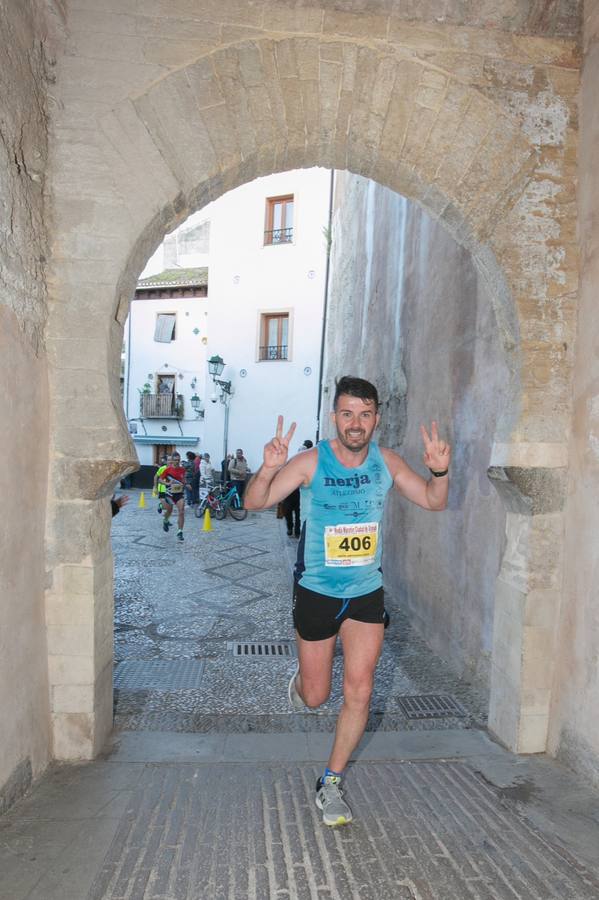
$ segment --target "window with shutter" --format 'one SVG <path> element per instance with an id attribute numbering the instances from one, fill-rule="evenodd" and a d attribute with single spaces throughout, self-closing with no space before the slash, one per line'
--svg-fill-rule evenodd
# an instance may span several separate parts
<path id="1" fill-rule="evenodd" d="M 157 342 L 169 343 L 175 339 L 175 334 L 176 314 L 157 314 L 154 339 Z"/>

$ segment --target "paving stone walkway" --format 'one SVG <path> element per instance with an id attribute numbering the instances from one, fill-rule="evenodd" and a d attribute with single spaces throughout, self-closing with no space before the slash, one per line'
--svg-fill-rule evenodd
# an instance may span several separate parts
<path id="1" fill-rule="evenodd" d="M 599 794 L 556 762 L 542 757 L 516 757 L 499 747 L 484 731 L 484 698 L 473 686 L 460 683 L 413 635 L 392 605 L 393 625 L 386 642 L 370 729 L 355 753 L 346 778 L 347 797 L 354 809 L 354 823 L 341 829 L 326 829 L 314 802 L 314 785 L 328 754 L 339 688 L 322 715 L 295 716 L 284 707 L 284 688 L 293 660 L 237 660 L 227 649 L 228 640 L 290 640 L 289 577 L 292 544 L 272 513 L 251 515 L 245 523 L 224 522 L 205 534 L 194 519 L 181 546 L 161 531 L 157 513 L 130 504 L 115 521 L 116 591 L 116 729 L 103 757 L 91 763 L 52 766 L 24 798 L 0 820 L 0 900 L 538 900 L 595 900 L 599 895 Z M 399 701 L 404 693 L 450 692 L 464 704 L 469 715 L 417 725 L 401 715 Z"/>
<path id="2" fill-rule="evenodd" d="M 115 560 L 115 728 L 127 730 L 136 729 L 211 733 L 217 731 L 333 731 L 341 697 L 342 649 L 335 659 L 332 698 L 316 713 L 290 715 L 285 688 L 295 664 L 292 658 L 269 659 L 234 658 L 231 647 L 233 641 L 294 641 L 291 613 L 291 575 L 298 542 L 286 535 L 285 523 L 269 511 L 250 513 L 245 521 L 213 521 L 211 533 L 202 531 L 202 521 L 187 515 L 184 544 L 178 544 L 172 531 L 165 535 L 155 501 L 148 501 L 146 509 L 138 509 L 136 497 L 113 521 L 113 541 Z M 441 660 L 435 658 L 409 626 L 393 596 L 386 597 L 391 619 L 377 673 L 369 730 L 387 730 L 481 726 L 486 722 L 487 697 L 473 685 L 457 678 Z M 408 719 L 401 708 L 402 697 L 424 694 L 452 695 L 463 707 L 466 716 L 424 720 Z M 181 690 L 176 686 L 184 672 L 189 678 L 194 670 L 198 677 Z M 150 682 L 160 666 L 164 662 L 162 685 L 152 687 Z M 145 677 L 148 690 L 139 689 Z M 197 661 L 195 671 L 188 661 Z"/>

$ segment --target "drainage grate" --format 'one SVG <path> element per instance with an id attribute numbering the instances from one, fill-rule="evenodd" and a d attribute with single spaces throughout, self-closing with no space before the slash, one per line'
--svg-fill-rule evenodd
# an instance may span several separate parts
<path id="1" fill-rule="evenodd" d="M 257 659 L 288 659 L 296 657 L 296 650 L 294 641 L 260 642 L 241 642 L 228 642 L 227 646 L 232 652 L 234 657 L 239 657 Z"/>
<path id="2" fill-rule="evenodd" d="M 434 695 L 416 695 L 399 697 L 398 702 L 405 716 L 410 719 L 419 719 L 453 717 L 466 717 L 467 713 L 461 705 L 452 697 L 448 695 Z"/>
<path id="3" fill-rule="evenodd" d="M 124 660 L 117 666 L 114 676 L 114 688 L 126 691 L 163 691 L 168 692 L 175 691 L 199 689 L 204 671 L 204 660 L 182 659 L 178 660 Z"/>

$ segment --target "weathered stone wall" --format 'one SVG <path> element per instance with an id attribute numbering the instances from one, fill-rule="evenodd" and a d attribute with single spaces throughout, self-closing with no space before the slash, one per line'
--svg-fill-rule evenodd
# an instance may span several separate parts
<path id="1" fill-rule="evenodd" d="M 584 58 L 580 104 L 580 141 L 578 203 L 581 270 L 578 329 L 574 375 L 574 396 L 565 540 L 565 575 L 561 606 L 561 619 L 557 643 L 559 664 L 555 679 L 556 689 L 549 748 L 576 768 L 583 771 L 599 783 L 599 588 L 599 344 L 599 309 L 597 301 L 599 289 L 599 106 L 596 98 L 599 81 L 599 3 L 587 2 L 585 10 Z"/>
<path id="2" fill-rule="evenodd" d="M 0 414 L 3 462 L 0 474 L 0 491 L 4 510 L 0 532 L 0 707 L 2 719 L 0 730 L 0 812 L 21 795 L 34 775 L 40 772 L 49 759 L 51 743 L 48 701 L 47 655 L 44 614 L 44 530 L 46 506 L 48 455 L 48 384 L 43 334 L 46 312 L 43 176 L 46 161 L 45 76 L 40 24 L 31 5 L 4 1 L 0 3 L 0 215 Z"/>
<path id="3" fill-rule="evenodd" d="M 494 299 L 497 325 L 509 364 L 517 419 L 499 421 L 491 460 L 506 494 L 516 494 L 515 510 L 509 513 L 500 589 L 496 593 L 491 703 L 493 728 L 511 748 L 533 750 L 545 748 L 550 693 L 536 664 L 553 634 L 552 624 L 527 624 L 533 605 L 554 614 L 561 555 L 549 552 L 561 530 L 559 473 L 566 465 L 577 276 L 574 197 L 579 67 L 578 0 L 546 5 L 530 0 L 492 4 L 449 2 L 416 4 L 364 0 L 329 2 L 209 0 L 53 0 L 57 83 L 53 88 L 49 179 L 53 218 L 49 273 L 50 313 L 47 332 L 52 426 L 51 494 L 47 533 L 47 611 L 78 610 L 84 621 L 61 622 L 48 633 L 55 751 L 60 758 L 90 755 L 98 751 L 110 726 L 111 618 L 108 496 L 119 475 L 136 462 L 119 407 L 118 364 L 123 325 L 137 274 L 168 228 L 221 193 L 259 175 L 301 166 L 324 165 L 369 177 L 419 203 L 469 250 Z"/>
<path id="4" fill-rule="evenodd" d="M 498 419 L 509 417 L 510 377 L 488 287 L 482 283 L 470 254 L 422 210 L 400 196 L 367 180 L 341 173 L 337 177 L 339 205 L 334 218 L 326 381 L 332 391 L 335 375 L 349 373 L 368 378 L 378 385 L 382 402 L 379 442 L 396 450 L 426 478 L 419 427 L 435 419 L 454 447 L 449 508 L 441 515 L 427 513 L 391 495 L 386 519 L 384 569 L 390 605 L 399 600 L 427 641 L 460 672 L 476 676 L 488 688 L 496 579 L 504 547 L 505 509 L 487 474 Z"/>

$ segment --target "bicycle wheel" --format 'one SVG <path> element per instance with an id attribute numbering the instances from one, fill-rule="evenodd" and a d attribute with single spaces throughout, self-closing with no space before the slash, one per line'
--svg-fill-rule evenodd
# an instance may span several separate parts
<path id="1" fill-rule="evenodd" d="M 204 512 L 204 508 L 205 508 L 203 504 L 196 504 L 194 508 L 194 513 L 196 518 L 201 518 Z"/>
<path id="2" fill-rule="evenodd" d="M 234 520 L 239 521 L 244 520 L 247 516 L 247 510 L 242 505 L 239 495 L 235 493 L 232 498 L 228 508 L 230 514 Z"/>
<path id="3" fill-rule="evenodd" d="M 211 511 L 214 515 L 217 520 L 223 520 L 226 516 L 226 507 L 219 501 L 218 501 L 211 507 Z"/>

